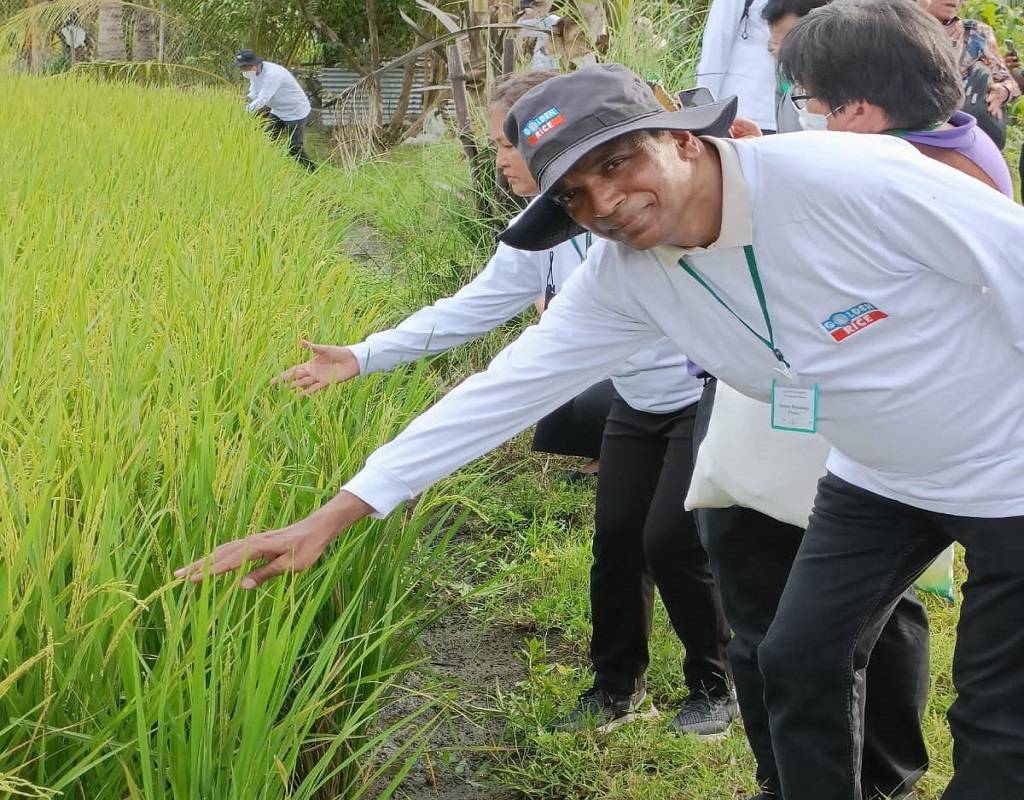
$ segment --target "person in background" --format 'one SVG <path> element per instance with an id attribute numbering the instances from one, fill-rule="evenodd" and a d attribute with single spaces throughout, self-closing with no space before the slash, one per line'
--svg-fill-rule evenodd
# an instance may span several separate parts
<path id="1" fill-rule="evenodd" d="M 938 28 L 924 14 L 897 6 L 890 15 L 880 12 L 889 10 L 889 3 L 878 2 L 877 35 L 907 47 L 905 57 L 893 57 L 888 64 L 875 52 L 861 58 L 853 42 L 837 50 L 837 56 L 830 62 L 824 61 L 821 50 L 802 33 L 800 46 L 791 48 L 779 71 L 793 81 L 789 99 L 800 120 L 800 127 L 864 133 L 887 133 L 903 138 L 929 157 L 953 167 L 1013 198 L 1012 180 L 1006 163 L 996 144 L 980 128 L 975 118 L 956 108 L 951 114 L 947 109 L 952 98 L 963 96 L 959 85 L 949 82 L 944 68 L 947 60 L 936 51 Z M 898 65 L 899 82 L 886 77 L 885 69 Z M 835 31 L 823 23 L 807 30 L 820 30 L 822 37 Z M 769 0 L 769 5 L 784 5 L 795 0 Z M 855 16 L 852 21 L 867 28 L 863 16 Z"/>
<path id="2" fill-rule="evenodd" d="M 1006 106 L 1022 93 L 1002 58 L 994 33 L 988 25 L 973 19 L 963 19 L 958 16 L 964 0 L 931 0 L 927 11 L 943 25 L 958 57 L 967 95 L 964 109 L 977 118 L 980 126 L 995 142 L 1001 150 L 1005 144 Z"/>
<path id="3" fill-rule="evenodd" d="M 685 372 L 686 357 L 664 339 L 617 364 L 609 388 L 610 411 L 603 435 L 596 436 L 601 452 L 590 590 L 593 629 L 591 655 L 596 679 L 568 714 L 552 723 L 552 730 L 611 729 L 655 711 L 646 698 L 645 682 L 655 585 L 661 595 L 673 627 L 686 649 L 683 671 L 691 695 L 669 725 L 675 732 L 710 737 L 725 733 L 738 711 L 730 688 L 725 650 L 730 634 L 692 514 L 683 509 L 680 498 L 688 486 L 692 469 L 692 431 L 702 383 Z M 588 253 L 591 236 L 583 233 L 549 249 L 531 252 L 499 244 L 488 266 L 459 292 L 413 314 L 391 330 L 375 333 L 359 344 L 336 346 L 302 342 L 314 357 L 281 373 L 274 381 L 308 395 L 363 374 L 388 370 L 473 340 L 529 308 L 540 290 L 549 304 L 577 269 L 606 246 L 600 239 Z M 513 192 L 526 198 L 538 194 L 538 188 L 523 159 L 501 128 L 509 108 L 524 94 L 559 73 L 537 70 L 513 76 L 496 87 L 488 109 L 491 137 L 496 147 L 496 162 Z M 547 416 L 551 427 L 568 424 L 573 411 L 564 406 Z"/>
<path id="4" fill-rule="evenodd" d="M 769 31 L 768 51 L 774 61 L 777 55 L 778 49 L 788 33 L 801 19 L 814 9 L 826 4 L 830 0 L 767 0 L 762 11 L 762 16 L 766 23 Z M 780 74 L 776 74 L 775 111 L 775 129 L 778 133 L 798 131 L 804 129 L 801 116 L 791 100 L 792 92 L 792 84 Z"/>
<path id="5" fill-rule="evenodd" d="M 924 11 L 903 0 L 879 0 L 854 8 L 842 5 L 826 10 L 827 0 L 769 0 L 763 12 L 772 34 L 773 52 L 787 54 L 778 71 L 786 89 L 779 115 L 779 133 L 810 129 L 873 133 L 894 131 L 926 154 L 1010 195 L 1010 173 L 997 147 L 969 115 L 957 110 L 963 98 L 957 65 L 949 55 L 943 30 Z M 757 777 L 764 799 L 781 796 L 757 651 L 774 618 L 805 531 L 749 508 L 697 509 L 698 526 L 721 591 L 726 617 L 734 631 L 728 654 L 746 732 L 757 762 Z M 909 792 L 929 760 L 920 727 L 929 687 L 929 635 L 927 614 L 911 588 L 898 601 L 875 646 L 866 673 L 865 734 L 861 781 L 868 799 Z M 713 378 L 700 404 L 698 439 L 715 394 Z M 805 31 L 800 20 L 812 21 L 821 13 L 827 22 Z M 758 467 L 758 454 L 751 454 L 751 470 Z M 893 73 L 905 76 L 897 85 L 890 79 Z M 779 469 L 786 465 L 772 464 L 764 468 Z M 742 130 L 757 130 L 753 122 Z"/>
<path id="6" fill-rule="evenodd" d="M 769 33 L 761 13 L 767 0 L 712 0 L 703 34 L 701 54 L 696 77 L 699 85 L 710 90 L 715 98 L 739 97 L 739 115 L 752 120 L 765 132 L 773 132 L 776 128 L 773 101 L 776 85 L 774 62 L 767 50 Z"/>
<path id="7" fill-rule="evenodd" d="M 289 70 L 278 64 L 263 60 L 252 49 L 242 49 L 236 54 L 235 63 L 249 83 L 247 111 L 251 113 L 268 113 L 268 131 L 274 136 L 288 135 L 290 155 L 309 170 L 316 167 L 304 151 L 304 138 L 306 125 L 311 112 L 311 108 L 307 95 Z"/>

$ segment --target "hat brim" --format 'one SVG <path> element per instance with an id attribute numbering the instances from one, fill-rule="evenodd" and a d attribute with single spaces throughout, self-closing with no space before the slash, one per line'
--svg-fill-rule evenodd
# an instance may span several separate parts
<path id="1" fill-rule="evenodd" d="M 578 161 L 598 147 L 616 138 L 632 132 L 666 130 L 691 132 L 696 135 L 723 137 L 727 135 L 736 115 L 738 101 L 735 96 L 722 101 L 671 112 L 658 113 L 606 128 L 572 145 L 553 159 L 539 177 L 541 193 L 527 208 L 498 238 L 507 245 L 524 251 L 537 251 L 551 248 L 584 231 L 552 197 L 556 186 Z"/>

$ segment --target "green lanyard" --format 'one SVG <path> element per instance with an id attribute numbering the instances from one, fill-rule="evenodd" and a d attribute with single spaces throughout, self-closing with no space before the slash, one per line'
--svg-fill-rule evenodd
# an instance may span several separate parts
<path id="1" fill-rule="evenodd" d="M 571 243 L 582 263 L 586 260 L 586 252 L 588 252 L 592 243 L 592 233 L 586 232 L 585 241 L 586 251 L 580 249 L 575 237 L 570 238 Z"/>
<path id="2" fill-rule="evenodd" d="M 748 245 L 743 248 L 749 271 L 762 312 L 768 334 L 767 338 L 760 334 L 727 304 L 723 299 L 697 271 L 691 267 L 684 257 L 679 260 L 679 265 L 705 289 L 719 303 L 731 314 L 751 333 L 766 346 L 770 349 L 780 363 L 786 368 L 781 371 L 788 373 L 790 365 L 786 360 L 782 352 L 775 344 L 772 325 L 762 284 L 759 275 L 753 247 Z"/>

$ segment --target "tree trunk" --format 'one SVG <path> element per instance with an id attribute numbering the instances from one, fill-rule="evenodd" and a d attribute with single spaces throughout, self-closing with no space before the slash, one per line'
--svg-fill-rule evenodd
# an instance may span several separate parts
<path id="1" fill-rule="evenodd" d="M 389 145 L 400 141 L 411 97 L 417 66 L 417 62 L 409 62 L 404 68 L 402 85 L 396 108 L 387 129 L 387 140 Z"/>
<path id="2" fill-rule="evenodd" d="M 124 6 L 117 2 L 104 2 L 99 5 L 97 27 L 96 58 L 102 61 L 127 61 L 127 53 L 123 21 L 124 13 Z"/>
<path id="3" fill-rule="evenodd" d="M 33 74 L 39 74 L 43 72 L 46 65 L 47 47 L 49 38 L 47 31 L 37 24 L 33 24 L 28 32 L 26 59 L 29 71 Z M 29 0 L 28 6 L 38 5 L 46 0 Z"/>
<path id="4" fill-rule="evenodd" d="M 134 12 L 134 19 L 132 43 L 132 60 L 137 62 L 142 61 L 154 61 L 159 60 L 160 36 L 159 16 L 153 11 L 148 9 L 136 8 Z"/>

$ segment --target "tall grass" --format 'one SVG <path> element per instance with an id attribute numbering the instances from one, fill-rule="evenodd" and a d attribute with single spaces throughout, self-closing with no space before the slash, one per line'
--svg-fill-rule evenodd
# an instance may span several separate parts
<path id="1" fill-rule="evenodd" d="M 0 794 L 97 798 L 354 798 L 383 771 L 400 776 L 403 752 L 382 760 L 375 748 L 386 735 L 374 719 L 396 674 L 415 656 L 410 646 L 426 606 L 419 579 L 431 566 L 424 540 L 445 535 L 448 517 L 444 506 L 354 530 L 336 543 L 328 560 L 306 576 L 282 580 L 254 594 L 238 592 L 229 578 L 197 588 L 170 580 L 170 571 L 222 541 L 292 520 L 331 494 L 359 462 L 429 400 L 433 389 L 416 371 L 365 380 L 307 402 L 267 388 L 269 377 L 296 358 L 299 335 L 343 342 L 372 329 L 384 297 L 371 291 L 340 251 L 348 220 L 331 173 L 308 175 L 266 141 L 227 94 L 128 89 L 71 78 L 39 80 L 2 77 L 0 228 Z"/>

